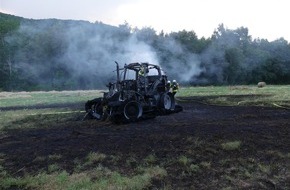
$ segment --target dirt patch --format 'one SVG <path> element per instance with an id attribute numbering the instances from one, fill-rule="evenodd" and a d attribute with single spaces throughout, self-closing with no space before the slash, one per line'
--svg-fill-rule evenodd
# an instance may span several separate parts
<path id="1" fill-rule="evenodd" d="M 153 181 L 151 188 L 158 188 L 169 187 L 173 189 L 180 188 L 213 189 L 218 189 L 230 187 L 241 189 L 290 189 L 290 114 L 289 110 L 260 107 L 246 107 L 214 106 L 198 103 L 187 97 L 186 101 L 181 101 L 180 104 L 184 107 L 184 111 L 179 113 L 148 120 L 122 125 L 115 125 L 110 122 L 86 121 L 80 121 L 81 115 L 68 121 L 54 124 L 49 128 L 26 129 L 9 130 L 0 135 L 0 157 L 3 161 L 2 165 L 12 176 L 20 176 L 28 174 L 36 174 L 42 171 L 48 171 L 50 165 L 55 164 L 60 168 L 71 173 L 75 172 L 78 163 L 85 163 L 90 152 L 97 152 L 107 156 L 91 165 L 83 165 L 82 170 L 101 165 L 127 175 L 133 174 L 138 166 L 146 166 L 155 165 L 164 168 L 168 174 L 164 179 Z M 230 142 L 239 142 L 237 147 L 226 149 L 221 145 Z M 81 110 L 82 106 L 78 105 Z"/>

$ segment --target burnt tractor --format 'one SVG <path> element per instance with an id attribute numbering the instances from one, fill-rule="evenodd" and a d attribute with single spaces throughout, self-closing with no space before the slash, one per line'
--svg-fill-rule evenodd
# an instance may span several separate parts
<path id="1" fill-rule="evenodd" d="M 135 121 L 143 119 L 154 118 L 157 116 L 180 112 L 183 108 L 179 105 L 176 104 L 175 99 L 169 88 L 167 86 L 167 77 L 159 66 L 147 63 L 135 63 L 125 64 L 123 68 L 119 68 L 119 64 L 116 62 L 116 81 L 110 82 L 107 86 L 109 91 L 104 93 L 102 97 L 87 101 L 85 105 L 86 114 L 85 118 L 92 118 L 103 121 L 108 119 L 116 123 L 123 123 Z"/>

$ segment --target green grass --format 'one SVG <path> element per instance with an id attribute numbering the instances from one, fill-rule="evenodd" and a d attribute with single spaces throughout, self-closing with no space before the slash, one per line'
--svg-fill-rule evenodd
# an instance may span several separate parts
<path id="1" fill-rule="evenodd" d="M 84 172 L 69 174 L 65 171 L 58 171 L 58 167 L 54 165 L 50 165 L 54 171 L 50 174 L 44 173 L 40 173 L 34 176 L 28 175 L 21 177 L 13 177 L 6 174 L 1 176 L 0 177 L 0 189 L 6 189 L 13 188 L 17 187 L 23 189 L 69 189 L 73 190 L 84 189 L 143 189 L 150 186 L 152 179 L 160 179 L 168 175 L 165 169 L 158 167 L 152 167 L 144 169 L 140 169 L 140 173 L 129 177 L 121 174 L 117 172 L 109 170 L 108 168 L 98 167 L 92 170 Z"/>
<path id="2" fill-rule="evenodd" d="M 187 87 L 181 88 L 177 95 L 177 98 L 181 97 L 186 97 L 193 96 L 197 98 L 197 100 L 201 100 L 206 103 L 212 104 L 223 105 L 233 105 L 240 106 L 247 105 L 262 106 L 283 107 L 290 108 L 290 85 L 268 85 L 263 88 L 258 88 L 257 86 L 247 85 L 249 86 L 243 85 L 245 86 L 218 86 L 196 87 Z"/>
<path id="3" fill-rule="evenodd" d="M 102 96 L 102 91 L 96 90 L 93 90 L 89 91 L 50 91 L 46 92 L 42 91 L 34 92 L 0 92 L 0 107 L 24 106 L 46 105 L 50 104 L 54 104 L 71 103 L 84 102 L 90 99 L 91 99 Z"/>
<path id="4" fill-rule="evenodd" d="M 147 165 L 154 164 L 156 161 L 157 160 L 155 155 L 151 154 L 149 155 L 144 159 L 144 163 Z"/>
<path id="5" fill-rule="evenodd" d="M 198 172 L 200 169 L 199 165 L 195 164 L 191 164 L 189 167 L 190 171 L 193 172 Z"/>
<path id="6" fill-rule="evenodd" d="M 227 150 L 236 150 L 240 148 L 241 146 L 241 142 L 239 141 L 233 141 L 229 142 L 223 143 L 221 145 L 222 149 Z"/>
<path id="7" fill-rule="evenodd" d="M 0 111 L 0 131 L 2 131 L 6 129 L 17 129 L 36 128 L 40 127 L 44 128 L 47 127 L 51 127 L 51 123 L 60 124 L 67 121 L 74 121 L 76 117 L 81 117 L 84 115 L 83 110 L 72 110 L 69 108 L 50 108 L 48 109 L 30 109 L 7 111 Z"/>
<path id="8" fill-rule="evenodd" d="M 89 165 L 97 162 L 101 162 L 105 160 L 107 156 L 105 154 L 97 152 L 90 152 L 87 157 L 87 162 Z"/>
<path id="9" fill-rule="evenodd" d="M 274 104 L 285 106 L 290 106 L 290 85 L 268 85 L 263 88 L 259 88 L 253 85 L 242 85 L 238 86 L 228 86 L 186 87 L 181 87 L 178 93 L 177 92 L 177 97 L 189 97 L 187 96 L 202 97 L 207 103 L 211 103 L 225 105 L 252 105 L 271 106 L 275 106 Z M 50 91 L 46 92 L 42 91 L 38 92 L 0 92 L 0 107 L 24 106 L 43 105 L 52 104 L 71 103 L 84 102 L 90 99 L 102 96 L 103 91 L 97 90 L 92 90 L 88 91 Z"/>
<path id="10" fill-rule="evenodd" d="M 178 163 L 184 166 L 187 166 L 189 164 L 191 160 L 187 157 L 183 155 L 179 157 L 177 161 Z"/>
<path id="11" fill-rule="evenodd" d="M 0 92 L 0 131 L 4 129 L 19 128 L 35 128 L 40 126 L 43 127 L 49 127 L 53 123 L 59 123 L 62 121 L 73 119 L 77 114 L 81 115 L 84 110 L 73 110 L 69 108 L 55 108 L 33 109 L 33 106 L 60 104 L 67 104 L 71 103 L 82 104 L 84 105 L 86 101 L 98 97 L 102 96 L 102 91 L 96 90 L 92 90 L 90 91 L 56 91 L 42 92 L 44 91 L 36 92 Z M 8 109 L 14 107 L 18 107 L 17 109 L 13 109 L 10 111 L 1 111 L 1 108 Z"/>

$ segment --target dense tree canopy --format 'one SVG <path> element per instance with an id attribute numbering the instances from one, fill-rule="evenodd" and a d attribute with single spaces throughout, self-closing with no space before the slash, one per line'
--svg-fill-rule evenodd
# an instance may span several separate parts
<path id="1" fill-rule="evenodd" d="M 112 79 L 115 59 L 121 63 L 139 62 L 153 62 L 153 64 L 160 64 L 167 73 L 171 79 L 177 79 L 180 83 L 196 85 L 221 85 L 254 84 L 260 81 L 273 84 L 290 84 L 290 45 L 285 39 L 281 38 L 271 42 L 265 39 L 252 39 L 247 28 L 241 27 L 233 30 L 225 28 L 223 24 L 219 25 L 210 38 L 198 37 L 194 31 L 188 31 L 184 30 L 167 34 L 162 31 L 158 34 L 153 28 L 145 27 L 141 29 L 131 28 L 129 24 L 125 23 L 116 27 L 104 24 L 100 22 L 92 23 L 84 21 L 60 20 L 55 19 L 39 20 L 26 19 L 0 13 L 0 90 L 10 91 L 15 90 L 51 90 L 104 88 L 106 83 Z"/>

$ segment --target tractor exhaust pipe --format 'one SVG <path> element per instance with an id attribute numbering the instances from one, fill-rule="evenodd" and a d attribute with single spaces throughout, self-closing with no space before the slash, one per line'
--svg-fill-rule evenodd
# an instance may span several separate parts
<path id="1" fill-rule="evenodd" d="M 115 61 L 116 65 L 117 77 L 116 85 L 118 92 L 120 89 L 120 76 L 119 65 L 117 61 Z"/>

